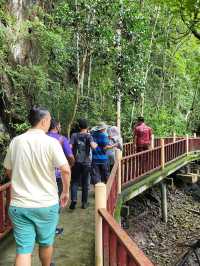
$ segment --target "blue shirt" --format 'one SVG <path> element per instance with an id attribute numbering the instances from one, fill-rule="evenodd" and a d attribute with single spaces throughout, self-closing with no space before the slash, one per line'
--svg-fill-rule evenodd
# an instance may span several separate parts
<path id="1" fill-rule="evenodd" d="M 108 161 L 108 157 L 104 148 L 108 145 L 109 145 L 109 139 L 107 134 L 103 132 L 97 131 L 95 131 L 92 135 L 92 136 L 94 140 L 98 145 L 97 148 L 92 151 L 92 158 L 93 162 L 97 163 L 98 164 L 103 164 L 107 162 Z"/>

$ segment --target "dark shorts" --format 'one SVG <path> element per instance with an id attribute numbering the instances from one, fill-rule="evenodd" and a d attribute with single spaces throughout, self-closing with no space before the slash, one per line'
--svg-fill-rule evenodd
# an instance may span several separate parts
<path id="1" fill-rule="evenodd" d="M 94 185 L 100 182 L 102 182 L 106 183 L 109 176 L 109 169 L 108 162 L 102 164 L 98 164 L 94 162 L 92 162 L 92 167 L 91 174 L 92 184 L 94 184 Z"/>

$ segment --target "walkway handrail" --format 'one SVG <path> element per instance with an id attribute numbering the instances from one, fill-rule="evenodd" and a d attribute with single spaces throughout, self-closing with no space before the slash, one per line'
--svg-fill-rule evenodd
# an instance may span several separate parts
<path id="1" fill-rule="evenodd" d="M 121 162 L 122 172 L 122 186 L 127 185 L 132 182 L 162 167 L 162 146 L 155 147 L 156 148 L 137 153 L 127 156 L 123 157 Z M 175 142 L 171 142 L 173 138 L 168 138 L 166 142 L 168 143 L 163 146 L 164 152 L 164 164 L 171 162 L 181 156 L 184 156 L 187 152 L 187 145 L 189 148 L 189 143 L 187 144 L 187 140 L 182 138 Z M 192 139 L 191 143 L 191 147 L 195 145 L 194 142 L 197 139 Z M 200 146 L 200 140 L 199 142 L 199 148 Z"/>
<path id="2" fill-rule="evenodd" d="M 106 189 L 107 205 L 107 209 L 110 214 L 113 215 L 115 207 L 116 207 L 117 200 L 118 194 L 118 173 L 119 161 L 117 160 L 115 160 L 115 163 L 110 175 L 108 181 L 106 185 Z"/>
<path id="3" fill-rule="evenodd" d="M 151 262 L 137 246 L 134 242 L 115 220 L 113 216 L 117 201 L 118 196 L 121 191 L 119 192 L 118 176 L 120 168 L 121 160 L 117 157 L 113 168 L 111 172 L 110 176 L 106 185 L 100 183 L 95 186 L 95 195 L 96 199 L 95 214 L 96 233 L 95 238 L 96 262 L 96 266 L 107 266 L 111 265 L 125 266 L 129 265 L 136 266 L 154 266 Z M 104 194 L 106 198 L 104 200 Z M 112 253 L 108 252 L 112 250 Z"/>
<path id="4" fill-rule="evenodd" d="M 118 187 L 119 183 L 125 186 L 134 181 L 158 169 L 163 169 L 165 165 L 180 157 L 188 154 L 189 151 L 200 150 L 200 138 L 186 137 L 187 138 L 174 136 L 164 139 L 154 139 L 154 148 L 143 152 L 135 153 L 134 144 L 131 142 L 124 144 L 124 156 L 121 161 L 116 160 L 110 176 L 104 190 L 105 199 L 100 207 L 96 206 L 96 215 L 100 217 L 98 220 L 98 226 L 101 233 L 101 238 L 98 237 L 101 241 L 100 245 L 98 244 L 99 253 L 103 252 L 103 254 L 98 254 L 98 258 L 103 258 L 97 261 L 96 266 L 118 265 L 123 266 L 129 265 L 136 266 L 154 266 L 151 262 L 137 246 L 134 242 L 120 226 L 115 220 L 113 216 L 119 194 Z M 121 179 L 119 182 L 118 174 L 121 167 Z M 102 189 L 103 184 L 101 184 Z"/>
<path id="5" fill-rule="evenodd" d="M 121 162 L 122 174 L 122 186 L 127 184 L 147 174 L 160 168 L 161 166 L 161 146 L 160 146 L 153 149 L 137 153 L 129 156 L 123 157 Z"/>
<path id="6" fill-rule="evenodd" d="M 10 201 L 11 186 L 10 182 L 3 185 L 0 185 L 0 239 L 11 230 L 11 223 L 8 214 L 8 209 Z"/>
<path id="7" fill-rule="evenodd" d="M 145 265 L 143 266 L 154 266 L 150 261 L 137 246 L 133 241 L 108 212 L 106 209 L 99 209 L 99 213 L 103 220 L 103 240 L 104 258 L 103 265 L 106 266 L 113 265 L 124 266 L 128 265 L 137 266 Z"/>

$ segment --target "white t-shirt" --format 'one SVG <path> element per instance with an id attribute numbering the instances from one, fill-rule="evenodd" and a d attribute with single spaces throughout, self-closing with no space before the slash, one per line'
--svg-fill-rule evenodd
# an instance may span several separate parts
<path id="1" fill-rule="evenodd" d="M 55 173 L 55 168 L 59 168 L 63 165 L 68 163 L 61 146 L 57 140 L 46 135 L 44 131 L 39 129 L 30 129 L 25 133 L 14 138 L 10 143 L 4 163 L 4 167 L 12 171 L 11 188 L 12 186 L 11 199 L 11 206 L 30 208 L 48 207 L 58 203 L 58 197 Z"/>

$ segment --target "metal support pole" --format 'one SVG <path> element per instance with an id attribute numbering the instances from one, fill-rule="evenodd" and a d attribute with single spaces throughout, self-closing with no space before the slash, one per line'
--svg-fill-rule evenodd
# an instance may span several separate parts
<path id="1" fill-rule="evenodd" d="M 95 185 L 95 265 L 98 266 L 103 266 L 103 237 L 102 218 L 97 211 L 101 208 L 107 209 L 106 208 L 106 185 L 103 183 L 99 183 Z"/>
<path id="2" fill-rule="evenodd" d="M 167 218 L 168 220 L 167 213 L 167 187 L 166 183 L 162 182 L 161 183 L 161 202 L 162 214 L 162 218 L 165 224 L 166 222 L 167 224 Z"/>

